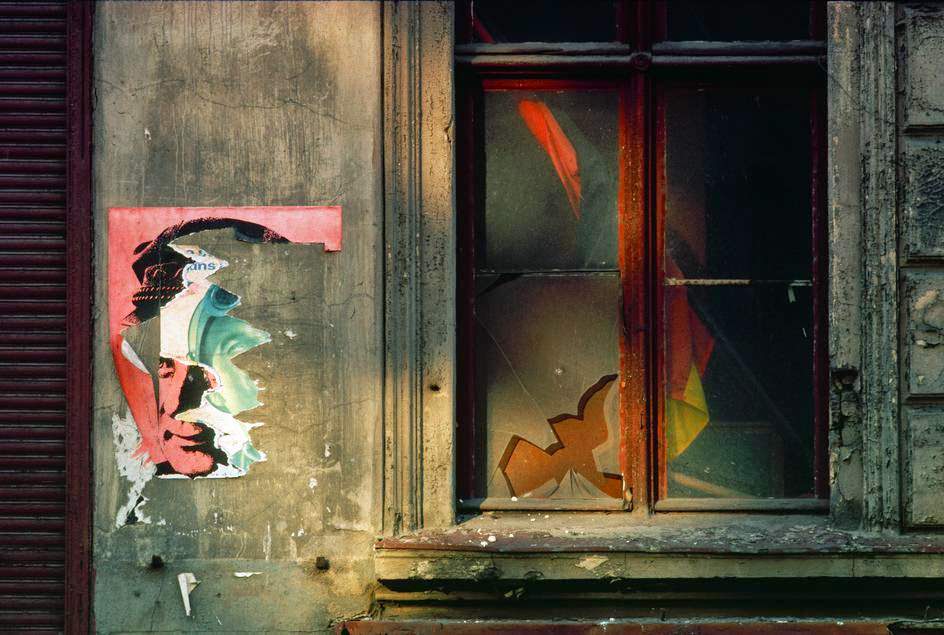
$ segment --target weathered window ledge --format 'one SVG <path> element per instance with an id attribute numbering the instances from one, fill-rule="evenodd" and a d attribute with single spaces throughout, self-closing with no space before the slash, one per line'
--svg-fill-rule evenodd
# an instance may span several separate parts
<path id="1" fill-rule="evenodd" d="M 627 579 L 638 580 L 724 578 L 934 578 L 944 576 L 944 537 L 917 535 L 880 535 L 831 529 L 827 517 L 700 514 L 677 514 L 640 519 L 617 513 L 529 513 L 483 514 L 453 528 L 380 539 L 375 545 L 377 579 L 388 586 L 432 582 L 441 583 L 483 580 L 558 580 L 562 581 Z"/>

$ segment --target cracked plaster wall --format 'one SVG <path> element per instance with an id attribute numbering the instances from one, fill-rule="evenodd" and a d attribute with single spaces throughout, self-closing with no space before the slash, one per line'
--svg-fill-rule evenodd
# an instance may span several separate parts
<path id="1" fill-rule="evenodd" d="M 372 573 L 371 547 L 377 522 L 377 422 L 381 419 L 380 262 L 382 250 L 381 163 L 381 29 L 379 4 L 367 2 L 293 3 L 101 2 L 97 8 L 94 39 L 95 83 L 94 155 L 95 289 L 94 514 L 95 620 L 100 633 L 192 630 L 243 631 L 321 631 L 336 619 L 367 610 Z M 213 480 L 150 480 L 144 487 L 143 515 L 151 520 L 115 529 L 115 519 L 131 485 L 117 471 L 111 417 L 126 410 L 106 343 L 106 208 L 113 206 L 327 205 L 343 206 L 344 249 L 334 255 L 306 245 L 254 245 L 235 242 L 227 232 L 209 232 L 190 238 L 231 263 L 216 280 L 244 300 L 233 314 L 272 334 L 273 341 L 238 357 L 238 364 L 263 385 L 262 405 L 243 418 L 265 424 L 252 432 L 253 442 L 269 456 L 242 478 Z M 195 617 L 186 619 L 175 576 L 189 570 L 201 583 L 190 595 Z M 259 571 L 261 575 L 234 577 L 237 571 Z M 327 559 L 329 568 L 315 566 L 319 556 Z"/>

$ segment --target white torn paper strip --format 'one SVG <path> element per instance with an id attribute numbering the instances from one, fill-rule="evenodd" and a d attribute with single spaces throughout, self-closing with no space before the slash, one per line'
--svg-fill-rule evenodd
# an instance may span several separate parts
<path id="1" fill-rule="evenodd" d="M 147 460 L 147 454 L 135 455 L 141 440 L 137 427 L 130 413 L 128 411 L 124 417 L 114 414 L 112 418 L 112 429 L 115 446 L 118 471 L 130 484 L 126 503 L 119 508 L 114 527 L 120 528 L 131 522 L 149 523 L 150 519 L 143 513 L 142 508 L 148 499 L 142 495 L 145 485 L 156 475 L 156 464 Z"/>
<path id="2" fill-rule="evenodd" d="M 247 578 L 256 575 L 261 575 L 263 572 L 255 571 L 246 571 L 244 572 L 234 572 L 234 576 L 238 578 Z"/>
<path id="3" fill-rule="evenodd" d="M 193 573 L 189 572 L 179 573 L 177 576 L 186 616 L 191 617 L 192 615 L 191 606 L 189 598 L 190 594 L 199 583 L 196 579 Z"/>

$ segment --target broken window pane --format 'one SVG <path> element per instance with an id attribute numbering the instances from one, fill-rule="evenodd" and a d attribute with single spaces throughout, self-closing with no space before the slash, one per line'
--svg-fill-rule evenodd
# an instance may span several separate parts
<path id="1" fill-rule="evenodd" d="M 664 426 L 668 497 L 800 497 L 812 495 L 813 459 L 812 297 L 810 288 L 773 284 L 756 286 L 665 286 L 665 399 Z"/>
<path id="2" fill-rule="evenodd" d="M 486 90 L 485 95 L 485 199 L 484 220 L 478 227 L 479 268 L 499 271 L 561 269 L 566 270 L 617 269 L 618 96 L 614 91 L 586 90 L 580 92 L 515 90 Z"/>
<path id="3" fill-rule="evenodd" d="M 477 389 L 476 418 L 485 434 L 486 470 L 483 479 L 486 496 L 529 498 L 620 498 L 622 487 L 619 456 L 618 373 L 619 368 L 620 294 L 619 275 L 610 273 L 573 275 L 483 275 L 478 277 L 476 303 Z"/>
<path id="4" fill-rule="evenodd" d="M 475 42 L 611 42 L 617 40 L 618 0 L 539 0 L 472 0 L 475 23 L 473 37 Z"/>
<path id="5" fill-rule="evenodd" d="M 726 0 L 707 2 L 703 0 L 673 0 L 666 3 L 667 39 L 676 41 L 687 40 L 730 41 L 794 40 L 809 39 L 810 3 L 798 1 L 768 0 Z"/>
<path id="6" fill-rule="evenodd" d="M 754 91 L 727 87 L 676 87 L 665 90 L 665 245 L 668 270 L 676 266 L 682 278 L 810 279 L 812 262 L 810 169 L 810 93 L 797 86 L 782 90 Z"/>

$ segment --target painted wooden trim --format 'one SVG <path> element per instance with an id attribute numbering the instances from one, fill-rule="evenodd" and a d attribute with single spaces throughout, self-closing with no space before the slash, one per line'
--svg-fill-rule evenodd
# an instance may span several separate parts
<path id="1" fill-rule="evenodd" d="M 400 2 L 391 0 L 383 4 L 384 91 L 385 271 L 384 485 L 383 490 L 383 528 L 392 533 L 423 527 L 452 525 L 455 517 L 454 433 L 455 409 L 455 247 L 456 243 L 453 97 L 453 5 L 447 2 Z"/>
<path id="2" fill-rule="evenodd" d="M 68 127 L 66 201 L 66 265 L 67 269 L 66 310 L 67 337 L 66 352 L 68 382 L 66 390 L 66 507 L 65 626 L 66 633 L 90 632 L 92 483 L 90 445 L 92 390 L 92 355 L 91 351 L 92 297 L 91 134 L 92 102 L 91 96 L 92 64 L 91 38 L 94 2 L 69 2 L 67 6 L 67 123 Z"/>

